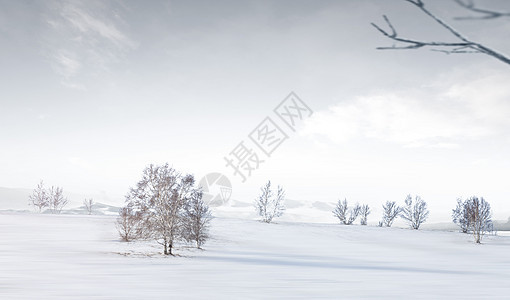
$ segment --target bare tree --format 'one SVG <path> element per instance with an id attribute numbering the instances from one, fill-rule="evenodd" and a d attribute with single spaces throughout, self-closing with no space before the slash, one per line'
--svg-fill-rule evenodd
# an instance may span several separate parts
<path id="1" fill-rule="evenodd" d="M 37 208 L 39 212 L 41 212 L 43 208 L 48 207 L 49 203 L 49 196 L 47 191 L 44 187 L 43 181 L 41 180 L 37 187 L 29 197 L 29 204 Z"/>
<path id="2" fill-rule="evenodd" d="M 94 204 L 95 204 L 92 198 L 88 199 L 85 199 L 83 202 L 84 206 L 90 216 L 92 213 Z"/>
<path id="3" fill-rule="evenodd" d="M 391 226 L 394 221 L 398 216 L 400 214 L 401 208 L 397 205 L 395 201 L 387 201 L 383 206 L 383 218 L 382 223 L 387 227 L 391 227 Z"/>
<path id="4" fill-rule="evenodd" d="M 337 205 L 333 211 L 334 216 L 338 218 L 341 223 L 345 225 L 351 225 L 356 220 L 359 215 L 361 211 L 361 208 L 359 204 L 356 204 L 353 208 L 349 208 L 348 205 L 346 198 L 344 201 L 338 200 L 338 201 Z"/>
<path id="5" fill-rule="evenodd" d="M 430 48 L 434 51 L 439 51 L 447 54 L 456 53 L 482 53 L 493 57 L 506 64 L 510 64 L 510 58 L 480 43 L 471 40 L 448 24 L 430 11 L 425 5 L 424 0 L 404 0 L 410 3 L 441 26 L 457 40 L 456 42 L 434 41 L 426 41 L 403 37 L 399 36 L 395 28 L 386 15 L 382 15 L 389 29 L 389 31 L 383 29 L 378 25 L 371 23 L 378 31 L 388 38 L 404 45 L 401 46 L 377 47 L 381 50 L 392 49 L 396 50 L 401 49 L 409 49 Z M 510 16 L 510 13 L 502 13 L 476 8 L 472 2 L 467 3 L 460 0 L 455 1 L 463 7 L 471 11 L 486 15 L 480 18 L 488 19 L 506 16 Z"/>
<path id="6" fill-rule="evenodd" d="M 354 207 L 349 209 L 348 211 L 349 213 L 349 217 L 347 221 L 346 225 L 350 225 L 354 223 L 354 222 L 357 218 L 359 215 L 361 211 L 361 208 L 359 204 L 355 204 L 355 206 Z"/>
<path id="7" fill-rule="evenodd" d="M 278 186 L 276 195 L 271 188 L 271 181 L 268 181 L 261 189 L 261 194 L 255 201 L 255 207 L 258 213 L 262 218 L 262 221 L 270 224 L 275 217 L 279 217 L 284 214 L 285 208 L 284 203 L 285 193 L 282 187 Z"/>
<path id="8" fill-rule="evenodd" d="M 120 236 L 123 241 L 129 242 L 141 236 L 142 234 L 141 222 L 142 220 L 142 215 L 140 211 L 136 212 L 131 205 L 126 205 L 128 206 L 122 207 L 119 211 L 119 215 L 116 221 L 116 226 Z"/>
<path id="9" fill-rule="evenodd" d="M 494 226 L 491 217 L 492 214 L 490 204 L 484 200 L 485 199 L 474 196 L 463 201 L 462 199 L 458 199 L 456 208 L 452 210 L 452 218 L 454 223 L 458 225 L 463 233 L 467 233 L 471 232 L 473 235 L 476 243 L 481 243 L 482 238 L 485 233 L 494 231 Z"/>
<path id="10" fill-rule="evenodd" d="M 183 209 L 185 204 L 190 198 L 194 190 L 195 178 L 191 175 L 182 175 L 168 165 L 157 166 L 152 164 L 144 170 L 142 178 L 137 184 L 136 188 L 132 188 L 127 198 L 127 202 L 132 204 L 136 210 L 142 212 L 143 216 L 142 220 L 144 229 L 143 233 L 145 238 L 152 238 L 164 246 L 164 255 L 173 255 L 172 250 L 176 241 L 183 238 L 182 233 L 184 218 Z"/>
<path id="11" fill-rule="evenodd" d="M 420 225 L 425 222 L 429 215 L 429 211 L 427 208 L 427 204 L 420 196 L 416 196 L 414 202 L 411 195 L 408 195 L 405 200 L 405 206 L 401 210 L 401 216 L 409 225 L 413 229 L 419 229 Z"/>
<path id="12" fill-rule="evenodd" d="M 468 233 L 470 227 L 469 216 L 468 211 L 464 202 L 462 199 L 457 199 L 457 204 L 456 208 L 452 210 L 452 219 L 454 224 L 458 225 L 463 233 Z"/>
<path id="13" fill-rule="evenodd" d="M 367 220 L 368 216 L 371 212 L 371 211 L 368 205 L 365 204 L 361 206 L 360 210 L 360 214 L 361 218 L 360 223 L 362 225 L 367 225 Z"/>
<path id="14" fill-rule="evenodd" d="M 482 238 L 485 233 L 491 231 L 493 226 L 491 218 L 492 214 L 490 204 L 485 201 L 483 197 L 479 198 L 474 196 L 468 199 L 465 203 L 468 216 L 469 223 L 476 243 L 481 243 Z"/>
<path id="15" fill-rule="evenodd" d="M 48 193 L 49 205 L 50 211 L 54 214 L 60 214 L 62 210 L 68 203 L 68 198 L 63 196 L 63 188 L 59 187 L 52 186 L 49 190 Z"/>
<path id="16" fill-rule="evenodd" d="M 194 242 L 197 248 L 201 250 L 201 247 L 209 237 L 208 232 L 209 226 L 212 216 L 210 212 L 209 208 L 202 199 L 203 195 L 203 192 L 197 190 L 192 193 L 190 200 L 185 206 L 185 215 L 186 221 L 183 229 L 184 233 L 183 234 L 185 239 L 189 242 Z"/>
<path id="17" fill-rule="evenodd" d="M 343 200 L 345 201 L 338 200 L 337 204 L 334 210 L 333 211 L 334 216 L 337 217 L 342 224 L 346 224 L 347 220 L 347 216 L 348 204 L 346 199 Z"/>
<path id="18" fill-rule="evenodd" d="M 182 240 L 193 241 L 197 243 L 197 247 L 201 247 L 208 237 L 208 227 L 211 216 L 208 208 L 201 199 L 203 195 L 200 189 L 195 187 L 195 178 L 191 175 L 183 175 L 167 164 L 158 166 L 152 164 L 144 169 L 142 178 L 137 184 L 135 188 L 131 188 L 126 197 L 126 205 L 120 212 L 117 221 L 117 228 L 123 240 L 142 239 L 153 239 L 164 247 L 164 255 L 173 255 L 173 249 L 177 241 Z"/>

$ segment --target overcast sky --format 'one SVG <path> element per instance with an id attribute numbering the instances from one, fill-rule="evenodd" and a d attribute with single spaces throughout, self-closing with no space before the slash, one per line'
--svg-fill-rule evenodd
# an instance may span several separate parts
<path id="1" fill-rule="evenodd" d="M 401 1 L 18 1 L 0 0 L 0 187 L 33 188 L 42 178 L 49 185 L 61 185 L 65 190 L 92 195 L 102 195 L 117 205 L 123 201 L 122 197 L 139 178 L 144 167 L 150 163 L 168 163 L 177 169 L 195 174 L 198 178 L 212 171 L 228 175 L 233 185 L 233 199 L 252 201 L 267 178 L 285 187 L 289 199 L 331 202 L 341 198 L 378 206 L 387 200 L 403 201 L 408 193 L 421 195 L 429 204 L 433 215 L 447 219 L 457 197 L 484 196 L 492 205 L 497 217 L 504 218 L 510 214 L 510 191 L 508 187 L 510 166 L 510 66 L 480 54 L 448 55 L 427 50 L 399 51 L 381 51 L 374 48 L 393 45 L 370 26 L 370 21 L 383 25 L 382 14 L 387 14 L 402 35 L 424 39 L 454 40 L 408 3 Z M 225 162 L 225 158 L 242 141 L 256 149 L 247 136 L 268 116 L 279 122 L 273 110 L 292 90 L 315 112 L 293 131 L 279 123 L 289 137 L 268 157 L 260 156 L 264 161 L 244 183 Z M 456 21 L 451 17 L 470 15 L 449 1 L 427 1 L 429 8 L 471 38 L 510 55 L 510 19 L 483 21 Z M 479 1 L 486 7 L 510 11 L 510 5 L 504 1 Z"/>

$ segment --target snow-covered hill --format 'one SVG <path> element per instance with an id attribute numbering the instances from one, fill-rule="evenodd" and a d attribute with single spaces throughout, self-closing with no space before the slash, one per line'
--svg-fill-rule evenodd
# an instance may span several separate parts
<path id="1" fill-rule="evenodd" d="M 121 207 L 109 205 L 101 203 L 94 203 L 92 207 L 91 215 L 113 215 L 117 216 L 120 208 Z M 63 209 L 62 214 L 86 215 L 89 214 L 88 210 L 83 205 L 78 207 L 64 210 Z"/>
<path id="2" fill-rule="evenodd" d="M 73 192 L 67 193 L 65 190 L 64 195 L 68 198 L 69 202 L 62 212 L 64 214 L 88 214 L 83 205 L 83 200 L 91 198 L 95 199 L 93 214 L 117 214 L 119 207 L 114 205 L 104 204 L 102 201 L 109 203 L 113 198 L 103 194 L 98 194 L 94 196 L 88 196 Z M 35 211 L 34 207 L 29 205 L 29 196 L 32 194 L 33 190 L 20 188 L 10 188 L 0 187 L 0 211 Z M 120 197 L 115 197 L 117 204 L 119 199 L 123 199 Z"/>
<path id="3" fill-rule="evenodd" d="M 510 262 L 509 258 L 510 237 L 487 236 L 482 245 L 473 244 L 470 235 L 450 232 L 399 229 L 281 221 L 277 224 L 267 224 L 252 220 L 233 218 L 215 218 L 212 223 L 210 239 L 203 252 L 180 245 L 176 248 L 177 257 L 163 257 L 160 244 L 149 242 L 124 243 L 119 241 L 112 216 L 55 215 L 9 213 L 0 213 L 0 299 L 166 299 L 170 297 L 176 299 L 352 299 L 357 298 L 386 299 L 506 299 L 510 294 Z"/>
<path id="4" fill-rule="evenodd" d="M 10 188 L 0 187 L 0 210 L 27 210 L 31 209 L 28 204 L 29 202 L 28 198 L 32 191 L 28 189 L 14 188 Z"/>

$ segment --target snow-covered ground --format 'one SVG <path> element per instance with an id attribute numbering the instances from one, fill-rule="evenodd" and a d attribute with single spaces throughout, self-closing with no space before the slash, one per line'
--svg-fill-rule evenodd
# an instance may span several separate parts
<path id="1" fill-rule="evenodd" d="M 265 224 L 252 220 L 223 217 L 214 219 L 211 230 L 212 238 L 202 251 L 182 246 L 176 249 L 177 257 L 164 257 L 158 244 L 147 242 L 123 243 L 117 237 L 113 216 L 51 215 L 0 212 L 0 299 L 188 299 L 192 298 L 225 299 L 270 299 L 274 298 L 303 299 L 331 298 L 338 299 L 367 298 L 431 299 L 446 298 L 469 299 L 509 299 L 510 292 L 510 236 L 487 236 L 482 245 L 474 245 L 470 236 L 454 232 L 429 231 L 310 223 L 282 222 L 275 224 Z"/>

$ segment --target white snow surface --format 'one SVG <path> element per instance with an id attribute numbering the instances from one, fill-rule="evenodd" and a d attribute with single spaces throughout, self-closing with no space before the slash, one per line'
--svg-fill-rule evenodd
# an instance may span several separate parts
<path id="1" fill-rule="evenodd" d="M 164 256 L 160 245 L 153 242 L 121 242 L 115 229 L 113 216 L 57 215 L 0 212 L 0 299 L 323 299 L 346 299 L 361 298 L 386 299 L 510 299 L 510 236 L 486 236 L 482 245 L 474 244 L 470 235 L 453 232 L 382 228 L 369 226 L 308 223 L 281 221 L 275 224 L 266 224 L 255 220 L 224 217 L 215 218 L 211 225 L 211 238 L 201 251 L 180 243 L 175 251 L 178 256 Z"/>

